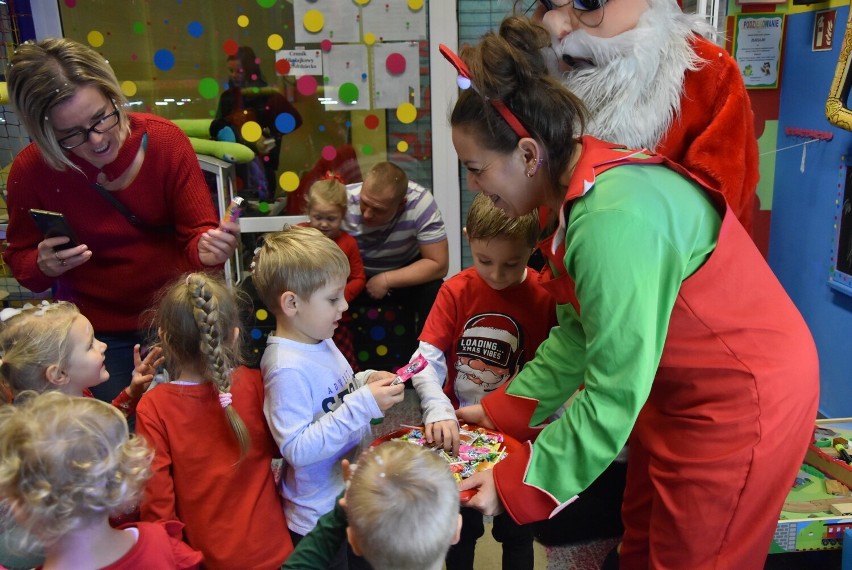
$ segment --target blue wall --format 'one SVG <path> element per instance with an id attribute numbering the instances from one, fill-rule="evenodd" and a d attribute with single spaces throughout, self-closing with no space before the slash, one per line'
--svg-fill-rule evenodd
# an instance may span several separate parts
<path id="1" fill-rule="evenodd" d="M 852 298 L 827 286 L 831 263 L 830 258 L 835 238 L 834 219 L 842 155 L 852 157 L 852 132 L 833 127 L 825 118 L 824 107 L 833 76 L 849 10 L 844 7 L 837 9 L 836 28 L 833 51 L 811 52 L 814 12 L 788 15 L 786 21 L 786 39 L 783 53 L 777 149 L 781 149 L 804 141 L 784 135 L 784 128 L 791 127 L 829 131 L 834 135 L 833 141 L 808 144 L 804 172 L 800 172 L 802 147 L 781 151 L 777 154 L 769 252 L 769 262 L 811 328 L 820 355 L 821 381 L 820 412 L 828 417 L 852 417 Z"/>

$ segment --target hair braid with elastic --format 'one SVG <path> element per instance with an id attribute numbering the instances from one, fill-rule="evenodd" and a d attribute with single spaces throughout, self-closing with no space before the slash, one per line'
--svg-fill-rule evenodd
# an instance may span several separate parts
<path id="1" fill-rule="evenodd" d="M 221 318 L 219 307 L 220 299 L 208 277 L 203 274 L 192 274 L 187 279 L 187 289 L 190 299 L 193 317 L 200 333 L 199 347 L 206 360 L 207 368 L 213 382 L 220 393 L 231 393 L 231 374 L 234 362 L 229 362 L 227 347 L 230 341 L 231 325 L 230 319 Z M 230 425 L 240 445 L 241 457 L 246 454 L 250 446 L 250 437 L 244 423 L 232 405 L 228 405 L 224 409 Z"/>

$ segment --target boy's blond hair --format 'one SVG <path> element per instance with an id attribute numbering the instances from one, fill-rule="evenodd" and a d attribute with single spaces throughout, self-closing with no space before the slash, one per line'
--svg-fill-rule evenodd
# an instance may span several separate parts
<path id="1" fill-rule="evenodd" d="M 475 196 L 468 213 L 466 224 L 466 234 L 469 239 L 474 239 L 488 241 L 494 238 L 515 239 L 533 248 L 537 244 L 540 233 L 539 218 L 536 210 L 525 215 L 514 218 L 510 218 L 499 208 L 495 206 L 488 197 L 480 193 Z"/>
<path id="2" fill-rule="evenodd" d="M 62 369 L 66 368 L 73 348 L 68 339 L 69 332 L 75 320 L 81 315 L 75 304 L 61 301 L 22 309 L 18 312 L 14 309 L 4 309 L 16 314 L 7 317 L 0 327 L 0 377 L 12 396 L 26 390 L 41 392 L 56 388 L 47 380 L 46 371 L 50 365 L 57 365 Z"/>
<path id="3" fill-rule="evenodd" d="M 261 300 L 276 316 L 280 315 L 280 296 L 285 292 L 290 291 L 307 300 L 312 294 L 335 278 L 347 279 L 350 271 L 348 258 L 336 243 L 314 228 L 287 225 L 282 231 L 265 234 L 263 243 L 256 256 L 252 273 L 253 283 Z"/>
<path id="4" fill-rule="evenodd" d="M 405 569 L 418 570 L 433 568 L 444 559 L 458 528 L 459 492 L 448 463 L 433 452 L 415 444 L 390 440 L 362 455 L 350 480 L 346 496 L 346 507 L 348 523 L 365 558 L 377 570 Z"/>
<path id="5" fill-rule="evenodd" d="M 0 527 L 15 523 L 24 530 L 19 543 L 11 546 L 22 551 L 32 551 L 39 547 L 49 547 L 69 532 L 136 504 L 149 475 L 152 452 L 143 440 L 129 434 L 126 422 L 119 409 L 93 398 L 74 397 L 58 392 L 24 392 L 15 404 L 0 407 L 0 510 L 1 516 Z"/>

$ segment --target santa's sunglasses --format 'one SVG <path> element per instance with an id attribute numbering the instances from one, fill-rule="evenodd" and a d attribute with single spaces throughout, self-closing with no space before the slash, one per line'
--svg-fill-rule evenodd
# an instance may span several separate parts
<path id="1" fill-rule="evenodd" d="M 578 11 L 594 11 L 600 9 L 606 4 L 607 0 L 573 0 L 560 5 L 555 4 L 552 0 L 539 0 L 539 3 L 548 11 L 568 6 L 573 4 L 573 8 Z"/>
<path id="2" fill-rule="evenodd" d="M 571 6 L 575 12 L 576 17 L 585 26 L 591 28 L 595 28 L 601 25 L 604 15 L 604 7 L 608 0 L 569 0 L 563 4 L 557 5 L 551 0 L 538 0 L 540 4 L 544 7 L 546 12 L 549 11 Z"/>

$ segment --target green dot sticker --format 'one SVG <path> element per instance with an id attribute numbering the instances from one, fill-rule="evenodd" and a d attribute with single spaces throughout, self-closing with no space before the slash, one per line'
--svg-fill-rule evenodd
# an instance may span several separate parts
<path id="1" fill-rule="evenodd" d="M 199 81 L 198 90 L 201 96 L 206 99 L 213 99 L 218 96 L 219 88 L 218 82 L 213 77 L 205 77 Z"/>
<path id="2" fill-rule="evenodd" d="M 340 86 L 338 94 L 341 101 L 346 104 L 352 104 L 357 103 L 359 95 L 359 89 L 355 84 L 348 82 Z"/>

